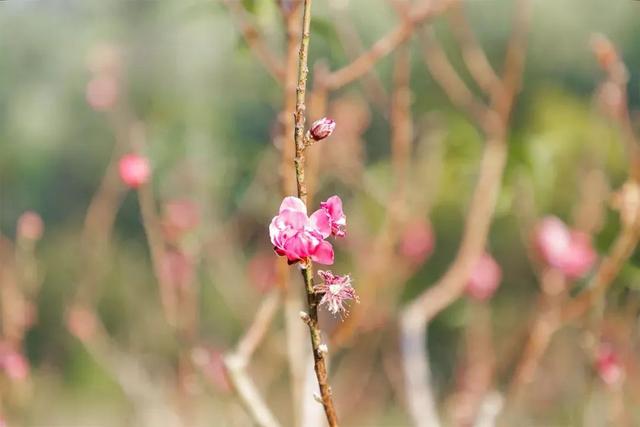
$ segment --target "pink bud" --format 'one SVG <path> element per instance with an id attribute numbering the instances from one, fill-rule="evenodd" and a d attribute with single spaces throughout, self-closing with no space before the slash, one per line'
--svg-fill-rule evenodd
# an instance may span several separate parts
<path id="1" fill-rule="evenodd" d="M 326 138 L 332 134 L 336 127 L 336 123 L 331 119 L 325 117 L 314 122 L 311 126 L 310 130 L 310 134 L 313 140 L 318 141 Z"/>
<path id="2" fill-rule="evenodd" d="M 87 85 L 86 90 L 86 99 L 89 105 L 96 111 L 108 111 L 114 108 L 117 102 L 119 94 L 119 82 L 114 76 L 105 74 L 103 75 L 99 75 L 91 79 Z"/>
<path id="3" fill-rule="evenodd" d="M 502 272 L 500 267 L 494 259 L 489 254 L 484 253 L 476 262 L 471 272 L 466 288 L 467 295 L 476 300 L 481 301 L 485 301 L 492 297 L 499 286 L 502 276 Z"/>
<path id="4" fill-rule="evenodd" d="M 119 162 L 119 172 L 122 180 L 129 188 L 137 188 L 146 183 L 150 176 L 151 168 L 148 159 L 142 156 L 135 154 L 129 154 L 122 157 Z"/>
<path id="5" fill-rule="evenodd" d="M 29 240 L 36 241 L 40 239 L 44 231 L 44 224 L 40 215 L 32 211 L 26 211 L 19 217 L 17 225 L 17 234 L 19 238 L 23 238 Z"/>
<path id="6" fill-rule="evenodd" d="M 432 254 L 435 244 L 434 234 L 431 225 L 428 221 L 421 219 L 417 219 L 410 222 L 407 226 L 400 240 L 400 254 L 411 263 L 415 265 L 420 265 Z"/>
<path id="7" fill-rule="evenodd" d="M 620 382 L 624 376 L 624 371 L 622 367 L 617 354 L 611 345 L 607 343 L 604 343 L 600 345 L 596 359 L 596 369 L 600 377 L 605 384 L 612 386 Z"/>

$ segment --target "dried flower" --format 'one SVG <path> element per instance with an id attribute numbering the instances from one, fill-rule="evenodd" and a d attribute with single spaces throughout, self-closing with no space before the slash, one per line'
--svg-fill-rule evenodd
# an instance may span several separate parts
<path id="1" fill-rule="evenodd" d="M 312 139 L 316 141 L 319 141 L 324 139 L 331 135 L 335 129 L 336 123 L 331 119 L 325 117 L 316 121 L 312 123 L 309 133 Z"/>
<path id="2" fill-rule="evenodd" d="M 536 248 L 546 263 L 550 266 L 559 270 L 567 277 L 571 279 L 577 279 L 584 276 L 592 267 L 597 257 L 596 253 L 592 246 L 590 237 L 583 232 L 570 230 L 561 220 L 556 217 L 545 217 L 536 228 L 534 235 L 534 243 Z"/>
<path id="3" fill-rule="evenodd" d="M 499 286 L 502 276 L 502 272 L 500 267 L 494 259 L 488 254 L 484 252 L 476 262 L 471 272 L 466 288 L 467 295 L 479 301 L 485 301 L 492 297 Z"/>
<path id="4" fill-rule="evenodd" d="M 32 211 L 26 211 L 19 217 L 17 225 L 17 233 L 18 237 L 33 241 L 37 241 L 41 238 L 44 231 L 44 224 L 40 215 Z"/>
<path id="5" fill-rule="evenodd" d="M 137 188 L 146 183 L 150 176 L 151 170 L 149 162 L 147 158 L 136 154 L 129 154 L 122 157 L 119 162 L 119 172 L 122 180 L 129 188 Z"/>
<path id="6" fill-rule="evenodd" d="M 285 198 L 281 204 L 278 215 L 273 218 L 269 227 L 270 237 L 276 253 L 281 256 L 286 256 L 290 264 L 310 259 L 321 264 L 329 265 L 333 263 L 334 254 L 332 245 L 324 239 L 331 235 L 331 226 L 330 217 L 324 209 L 317 210 L 308 218 L 306 206 L 299 198 L 290 196 Z"/>
<path id="7" fill-rule="evenodd" d="M 346 216 L 343 211 L 342 202 L 340 198 L 336 194 L 325 201 L 321 203 L 321 207 L 328 215 L 332 234 L 337 237 L 344 237 L 346 233 L 345 229 L 346 225 Z"/>
<path id="8" fill-rule="evenodd" d="M 325 271 L 319 270 L 318 275 L 322 277 L 323 283 L 314 286 L 315 293 L 323 295 L 319 305 L 325 305 L 330 312 L 334 314 L 343 313 L 348 313 L 344 305 L 345 301 L 352 300 L 359 301 L 354 289 L 351 284 L 351 279 L 349 275 L 335 275 L 330 271 Z"/>

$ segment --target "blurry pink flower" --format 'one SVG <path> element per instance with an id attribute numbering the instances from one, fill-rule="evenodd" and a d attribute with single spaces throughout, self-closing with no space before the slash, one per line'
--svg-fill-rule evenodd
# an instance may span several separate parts
<path id="1" fill-rule="evenodd" d="M 484 253 L 476 262 L 471 272 L 466 288 L 466 292 L 468 296 L 479 301 L 485 301 L 492 297 L 499 286 L 502 276 L 502 272 L 500 267 L 494 259 L 489 254 Z"/>
<path id="2" fill-rule="evenodd" d="M 571 279 L 577 279 L 585 275 L 591 268 L 597 257 L 591 243 L 590 237 L 584 233 L 577 231 L 571 231 L 561 220 L 556 217 L 545 217 L 536 228 L 534 236 L 534 244 L 545 262 L 550 266 L 559 270 L 567 277 Z"/>
<path id="3" fill-rule="evenodd" d="M 82 341 L 86 341 L 92 338 L 95 334 L 97 327 L 97 320 L 94 313 L 90 309 L 79 306 L 70 308 L 66 320 L 69 331 L 77 338 Z"/>
<path id="4" fill-rule="evenodd" d="M 32 211 L 26 211 L 19 217 L 17 225 L 17 234 L 19 238 L 23 238 L 29 240 L 36 241 L 40 239 L 44 231 L 44 224 L 40 215 Z"/>
<path id="5" fill-rule="evenodd" d="M 259 253 L 252 257 L 248 264 L 248 274 L 251 285 L 256 287 L 259 292 L 264 293 L 272 289 L 277 282 L 275 263 L 273 257 L 265 253 Z"/>
<path id="6" fill-rule="evenodd" d="M 86 99 L 89 105 L 96 111 L 107 111 L 113 109 L 117 102 L 119 95 L 119 82 L 114 76 L 107 74 L 101 74 L 92 78 L 88 83 L 86 87 Z"/>
<path id="7" fill-rule="evenodd" d="M 330 271 L 325 271 L 319 270 L 318 275 L 322 277 L 323 283 L 314 286 L 314 291 L 318 294 L 323 294 L 319 305 L 325 305 L 330 312 L 334 314 L 343 313 L 347 313 L 347 309 L 343 306 L 345 301 L 352 300 L 359 301 L 354 289 L 351 284 L 351 279 L 349 275 L 335 275 Z"/>
<path id="8" fill-rule="evenodd" d="M 598 374 L 604 383 L 610 386 L 617 384 L 624 378 L 624 371 L 622 367 L 617 354 L 611 345 L 607 343 L 602 343 L 599 348 L 595 363 Z"/>
<path id="9" fill-rule="evenodd" d="M 21 381 L 27 378 L 29 371 L 29 364 L 25 357 L 20 353 L 14 350 L 9 349 L 1 356 L 0 363 L 8 378 L 14 381 Z"/>
<path id="10" fill-rule="evenodd" d="M 324 117 L 324 118 L 317 120 L 313 122 L 309 131 L 310 135 L 313 140 L 318 141 L 326 138 L 332 134 L 336 127 L 336 123 L 331 119 Z"/>
<path id="11" fill-rule="evenodd" d="M 432 254 L 435 244 L 435 240 L 433 230 L 430 223 L 423 219 L 417 219 L 408 223 L 400 240 L 400 245 L 399 249 L 402 256 L 414 265 L 420 265 Z"/>
<path id="12" fill-rule="evenodd" d="M 168 250 L 161 259 L 160 268 L 160 272 L 162 280 L 178 288 L 187 288 L 193 281 L 195 273 L 195 267 L 193 262 L 183 251 L 173 250 Z"/>
<path id="13" fill-rule="evenodd" d="M 129 154 L 122 157 L 119 162 L 119 172 L 122 180 L 129 188 L 137 188 L 146 183 L 150 176 L 151 170 L 149 162 L 147 158 L 136 154 Z"/>
<path id="14" fill-rule="evenodd" d="M 592 267 L 598 256 L 592 246 L 590 236 L 583 232 L 575 231 L 571 233 L 571 243 L 569 249 L 566 254 L 560 267 L 561 271 L 570 279 L 578 279 L 586 275 Z"/>
<path id="15" fill-rule="evenodd" d="M 167 202 L 164 206 L 164 213 L 162 223 L 163 230 L 168 240 L 173 241 L 177 241 L 186 233 L 196 228 L 200 222 L 200 217 L 199 206 L 195 203 L 189 200 L 184 199 L 182 200 L 174 200 Z"/>
<path id="16" fill-rule="evenodd" d="M 321 264 L 329 265 L 333 263 L 334 254 L 332 245 L 324 240 L 331 234 L 331 227 L 329 215 L 323 208 L 318 210 L 308 217 L 306 206 L 298 197 L 285 197 L 280 207 L 278 215 L 273 218 L 269 227 L 270 237 L 276 253 L 281 256 L 286 256 L 290 264 L 303 260 L 310 259 Z"/>
<path id="17" fill-rule="evenodd" d="M 343 211 L 342 202 L 339 196 L 335 195 L 321 203 L 321 207 L 328 214 L 330 222 L 331 232 L 335 237 L 344 237 L 346 233 L 345 229 L 346 225 L 346 217 Z"/>

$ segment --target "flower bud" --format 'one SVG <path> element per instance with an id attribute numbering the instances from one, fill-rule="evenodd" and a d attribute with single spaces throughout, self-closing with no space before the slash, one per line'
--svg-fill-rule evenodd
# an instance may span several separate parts
<path id="1" fill-rule="evenodd" d="M 326 138 L 332 134 L 336 126 L 335 122 L 331 119 L 325 117 L 314 122 L 313 123 L 309 131 L 310 135 L 313 140 L 318 141 Z"/>
<path id="2" fill-rule="evenodd" d="M 148 159 L 142 156 L 135 154 L 129 154 L 122 157 L 119 162 L 119 172 L 122 180 L 129 188 L 137 188 L 148 181 L 150 174 L 150 165 Z"/>

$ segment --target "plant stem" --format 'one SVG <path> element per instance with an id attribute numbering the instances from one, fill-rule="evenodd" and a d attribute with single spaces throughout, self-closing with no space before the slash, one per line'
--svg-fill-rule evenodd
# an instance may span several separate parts
<path id="1" fill-rule="evenodd" d="M 308 68 L 307 64 L 310 34 L 311 6 L 312 0 L 305 0 L 304 4 L 302 28 L 302 36 L 300 45 L 298 65 L 298 80 L 296 89 L 295 130 L 294 136 L 296 156 L 294 160 L 295 166 L 297 189 L 298 197 L 307 205 L 307 191 L 305 181 L 305 112 L 306 108 L 305 103 Z M 333 427 L 338 425 L 337 417 L 331 396 L 331 390 L 328 384 L 325 354 L 321 349 L 321 334 L 318 324 L 318 297 L 313 290 L 313 267 L 310 261 L 302 270 L 302 275 L 304 280 L 308 306 L 308 316 L 303 317 L 309 328 L 314 362 L 314 367 L 320 390 L 321 399 L 329 425 Z"/>

